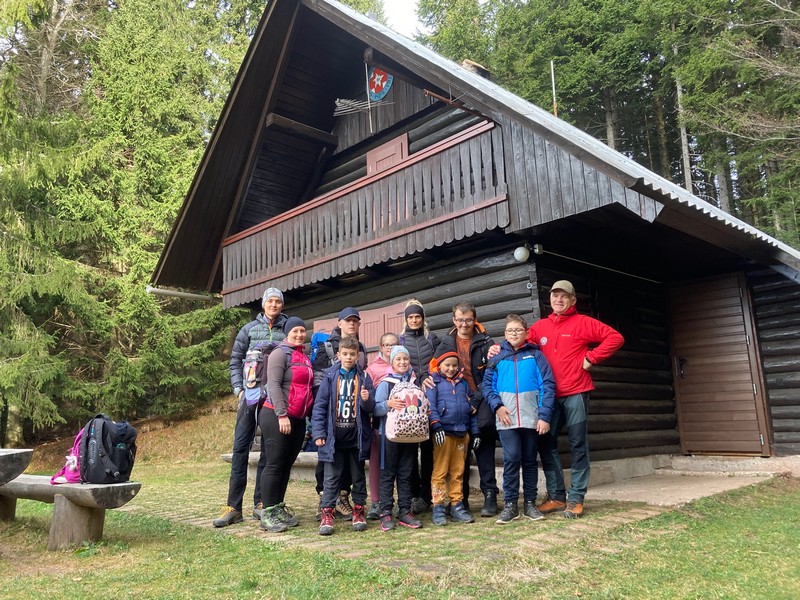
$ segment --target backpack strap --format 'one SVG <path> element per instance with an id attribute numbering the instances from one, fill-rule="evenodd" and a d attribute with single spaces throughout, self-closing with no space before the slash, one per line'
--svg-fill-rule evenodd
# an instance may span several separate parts
<path id="1" fill-rule="evenodd" d="M 327 355 L 332 365 L 335 358 L 335 354 L 332 343 L 330 341 L 326 340 L 323 344 Z"/>

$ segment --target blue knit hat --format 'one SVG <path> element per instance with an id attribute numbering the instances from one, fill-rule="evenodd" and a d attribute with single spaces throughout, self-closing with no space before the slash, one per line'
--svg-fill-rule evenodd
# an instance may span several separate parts
<path id="1" fill-rule="evenodd" d="M 301 327 L 305 328 L 306 326 L 304 322 L 301 318 L 296 316 L 292 316 L 287 319 L 284 325 L 283 329 L 285 334 L 288 334 L 293 328 L 297 327 Z"/>
<path id="2" fill-rule="evenodd" d="M 392 362 L 396 355 L 403 353 L 410 357 L 408 349 L 401 345 L 397 345 L 392 347 L 390 355 L 390 362 Z"/>

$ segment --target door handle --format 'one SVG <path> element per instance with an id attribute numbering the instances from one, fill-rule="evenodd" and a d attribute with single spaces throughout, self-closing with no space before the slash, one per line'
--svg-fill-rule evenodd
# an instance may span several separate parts
<path id="1" fill-rule="evenodd" d="M 685 371 L 685 367 L 688 362 L 687 358 L 682 357 L 678 357 L 679 376 L 681 379 L 685 379 L 686 375 Z"/>

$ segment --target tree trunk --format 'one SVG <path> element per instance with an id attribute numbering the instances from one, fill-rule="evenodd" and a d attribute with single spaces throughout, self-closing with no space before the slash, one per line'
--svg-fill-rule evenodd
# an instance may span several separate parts
<path id="1" fill-rule="evenodd" d="M 0 405 L 0 448 L 5 448 L 7 441 L 8 422 L 9 416 L 9 405 L 8 400 L 3 396 Z"/>
<path id="2" fill-rule="evenodd" d="M 609 147 L 616 150 L 616 135 L 617 125 L 619 121 L 619 112 L 618 99 L 615 88 L 611 87 L 605 94 L 605 112 L 607 143 Z"/>
<path id="3" fill-rule="evenodd" d="M 729 180 L 729 168 L 722 156 L 727 156 L 727 149 L 723 141 L 719 145 L 718 149 L 725 152 L 715 162 L 716 187 L 717 189 L 720 208 L 730 214 L 734 212 L 732 204 L 730 181 Z"/>
<path id="4" fill-rule="evenodd" d="M 691 166 L 691 160 L 689 152 L 688 135 L 685 125 L 685 115 L 682 103 L 682 88 L 680 80 L 676 76 L 676 92 L 678 115 L 678 119 L 680 132 L 682 161 L 684 176 L 684 187 L 691 193 L 693 190 Z"/>
<path id="5" fill-rule="evenodd" d="M 666 178 L 671 179 L 671 167 L 669 155 L 667 129 L 663 98 L 658 95 L 654 95 L 654 105 L 656 121 L 656 128 L 658 139 L 658 150 L 659 154 L 660 170 L 659 174 Z"/>

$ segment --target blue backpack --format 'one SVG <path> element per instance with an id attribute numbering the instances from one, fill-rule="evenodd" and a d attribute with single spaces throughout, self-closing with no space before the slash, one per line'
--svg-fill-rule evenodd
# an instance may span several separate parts
<path id="1" fill-rule="evenodd" d="M 328 332 L 318 331 L 313 334 L 310 342 L 311 348 L 310 359 L 313 364 L 321 348 L 323 347 L 331 363 L 334 361 L 334 354 L 332 344 L 328 341 L 331 334 Z"/>

